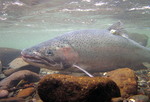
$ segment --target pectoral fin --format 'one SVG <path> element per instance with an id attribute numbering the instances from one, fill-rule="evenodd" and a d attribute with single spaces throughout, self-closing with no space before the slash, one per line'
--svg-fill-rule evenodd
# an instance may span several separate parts
<path id="1" fill-rule="evenodd" d="M 77 68 L 82 71 L 90 77 L 95 77 L 92 75 L 88 72 L 82 68 L 76 65 L 73 65 L 73 67 Z"/>

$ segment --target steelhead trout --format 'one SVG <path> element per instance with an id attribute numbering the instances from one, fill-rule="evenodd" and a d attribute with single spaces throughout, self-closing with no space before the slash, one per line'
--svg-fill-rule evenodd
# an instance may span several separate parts
<path id="1" fill-rule="evenodd" d="M 107 71 L 119 68 L 128 67 L 133 68 L 136 66 L 140 65 L 144 62 L 150 62 L 150 49 L 147 48 L 128 38 L 125 33 L 122 32 L 122 27 L 120 27 L 120 23 L 116 23 L 107 29 L 101 30 L 81 30 L 77 31 L 69 32 L 57 37 L 47 41 L 41 43 L 30 48 L 25 49 L 21 52 L 24 60 L 29 63 L 33 65 L 42 67 L 47 68 L 53 70 L 66 70 L 77 71 L 78 69 L 71 67 L 77 67 L 82 68 L 82 69 L 92 73 L 92 72 Z"/>

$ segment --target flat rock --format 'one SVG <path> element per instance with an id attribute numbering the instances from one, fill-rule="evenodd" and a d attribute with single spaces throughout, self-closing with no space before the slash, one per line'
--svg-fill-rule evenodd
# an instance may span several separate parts
<path id="1" fill-rule="evenodd" d="M 20 57 L 21 58 L 17 58 L 10 62 L 9 65 L 10 69 L 3 71 L 3 73 L 7 76 L 8 76 L 15 72 L 22 70 L 28 70 L 33 72 L 38 73 L 40 72 L 40 68 L 38 67 L 33 66 L 27 63 Z"/>
<path id="2" fill-rule="evenodd" d="M 8 77 L 0 81 L 0 89 L 6 89 L 14 87 L 22 80 L 24 80 L 30 83 L 32 82 L 36 82 L 40 80 L 40 79 L 39 75 L 33 72 L 26 70 L 21 70 L 23 71 L 19 71 L 12 74 Z"/>
<path id="3" fill-rule="evenodd" d="M 33 87 L 28 87 L 30 88 L 22 89 L 18 92 L 18 93 L 16 97 L 21 98 L 26 98 L 30 96 L 35 92 L 35 88 Z"/>
<path id="4" fill-rule="evenodd" d="M 38 85 L 38 93 L 43 102 L 110 102 L 112 97 L 120 97 L 120 91 L 118 87 L 115 82 L 114 82 L 108 78 L 100 77 L 92 77 L 94 78 L 88 77 L 81 77 L 66 75 L 56 74 L 52 74 L 54 75 L 48 75 L 41 79 Z"/>
<path id="5" fill-rule="evenodd" d="M 0 102 L 26 102 L 25 99 L 21 98 L 14 97 L 10 97 L 12 98 L 0 99 Z"/>
<path id="6" fill-rule="evenodd" d="M 119 98 L 114 98 L 110 101 L 113 102 L 123 102 L 123 98 L 121 97 L 117 97 Z"/>
<path id="7" fill-rule="evenodd" d="M 20 56 L 19 58 L 15 58 L 14 60 L 9 63 L 9 67 L 16 69 L 21 67 L 29 65 L 28 63 L 24 61 Z"/>
<path id="8" fill-rule="evenodd" d="M 128 68 L 121 68 L 123 69 L 118 69 L 111 71 L 107 73 L 108 78 L 112 79 L 119 87 L 121 92 L 121 96 L 125 98 L 129 97 L 129 96 L 137 94 L 137 86 L 138 88 L 137 78 L 134 71 Z"/>

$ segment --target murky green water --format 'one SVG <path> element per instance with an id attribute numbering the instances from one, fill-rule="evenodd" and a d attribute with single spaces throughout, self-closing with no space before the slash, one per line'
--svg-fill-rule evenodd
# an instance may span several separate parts
<path id="1" fill-rule="evenodd" d="M 0 47 L 5 47 L 16 48 L 21 49 L 26 48 L 52 38 L 66 32 L 75 30 L 84 29 L 104 29 L 109 27 L 113 23 L 118 21 L 122 21 L 125 27 L 128 32 L 133 32 L 141 34 L 147 34 L 150 38 L 150 0 L 142 0 L 144 1 L 136 0 L 81 0 L 0 0 Z"/>

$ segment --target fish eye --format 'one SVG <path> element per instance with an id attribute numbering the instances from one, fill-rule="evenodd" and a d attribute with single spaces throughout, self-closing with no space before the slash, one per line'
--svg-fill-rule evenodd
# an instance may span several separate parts
<path id="1" fill-rule="evenodd" d="M 52 56 L 54 55 L 52 51 L 53 50 L 47 50 L 46 54 Z"/>

